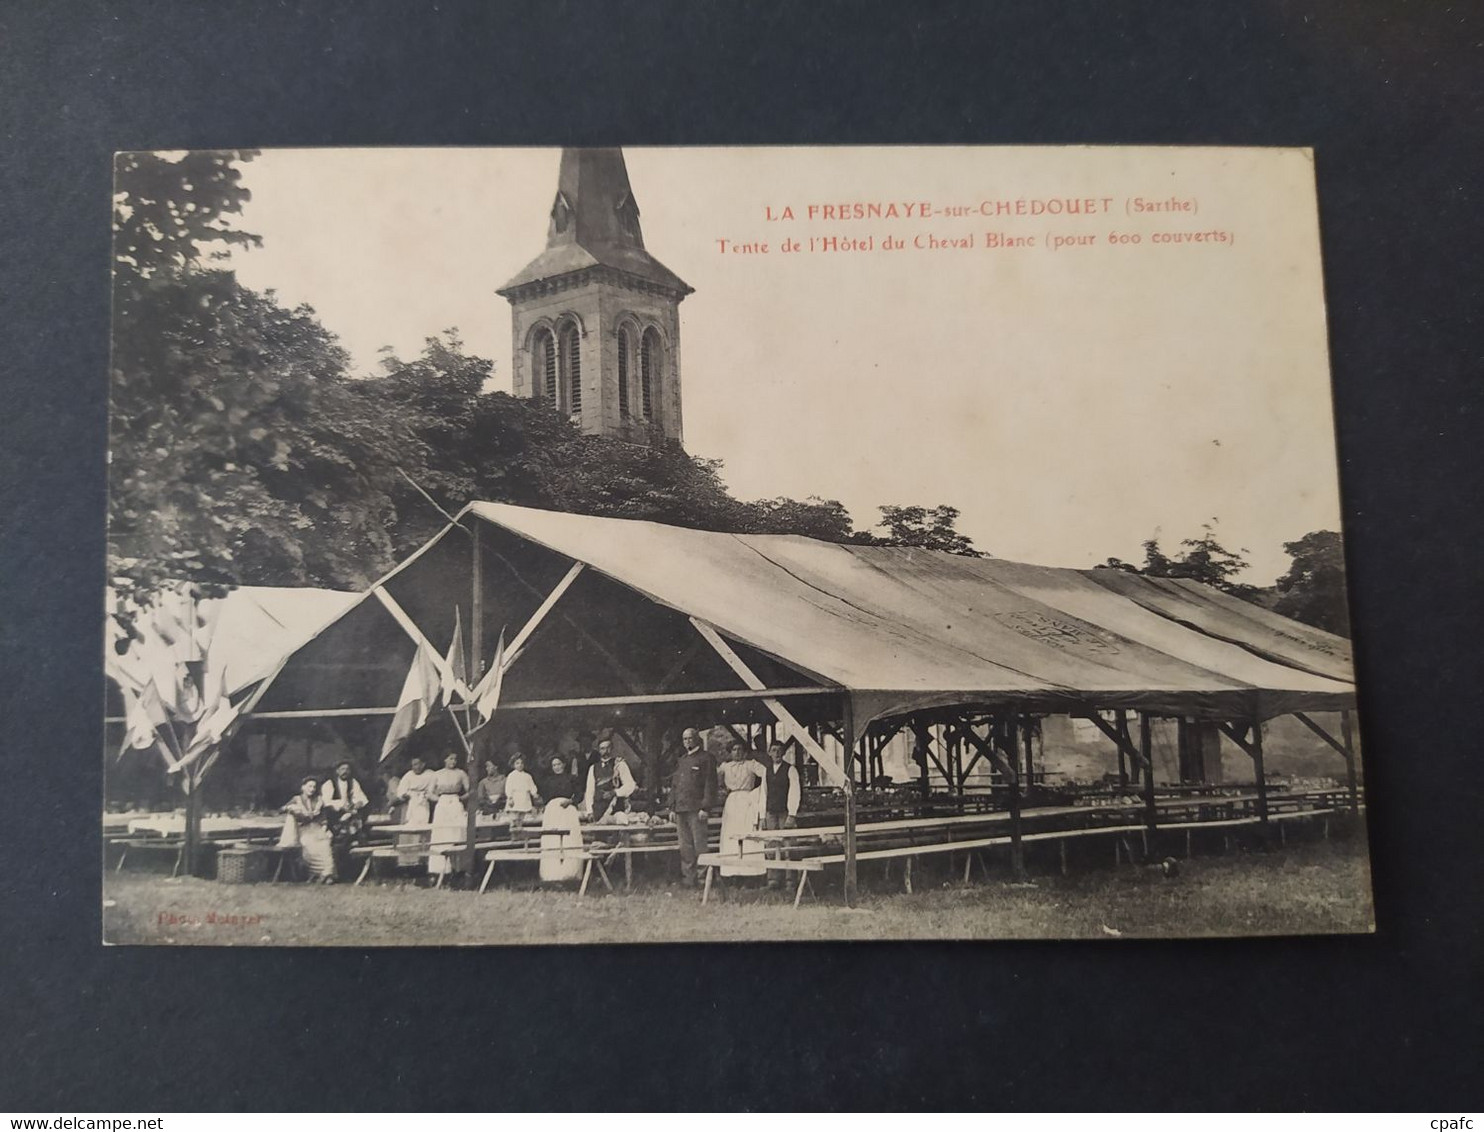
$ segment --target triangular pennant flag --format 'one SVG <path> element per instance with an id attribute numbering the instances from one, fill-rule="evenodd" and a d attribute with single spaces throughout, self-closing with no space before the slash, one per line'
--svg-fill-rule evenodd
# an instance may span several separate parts
<path id="1" fill-rule="evenodd" d="M 396 710 L 380 755 L 383 760 L 400 748 L 411 734 L 426 723 L 431 709 L 438 701 L 441 684 L 439 658 L 426 644 L 418 642 L 412 663 L 400 694 Z"/>
<path id="2" fill-rule="evenodd" d="M 491 666 L 472 693 L 473 704 L 480 717 L 480 726 L 488 722 L 494 712 L 499 701 L 504 669 L 504 635 L 502 631 Z"/>
<path id="3" fill-rule="evenodd" d="M 131 742 L 131 746 L 140 747 L 158 745 L 168 765 L 173 769 L 182 756 L 177 735 L 171 722 L 169 709 L 153 680 L 147 680 L 130 701 L 126 692 L 126 702 L 130 702 L 131 715 L 127 717 L 130 737 L 146 738 L 144 728 L 148 726 L 150 733 L 147 740 L 141 743 Z"/>
<path id="4" fill-rule="evenodd" d="M 464 651 L 460 613 L 456 606 L 453 639 L 446 654 L 444 667 L 440 674 L 442 682 L 442 703 L 444 707 L 450 706 L 457 695 L 460 702 L 466 703 L 472 697 L 467 684 L 467 670 Z"/>
<path id="5" fill-rule="evenodd" d="M 120 684 L 120 691 L 125 704 L 125 738 L 119 753 L 121 758 L 125 751 L 132 749 L 146 749 L 160 742 L 154 723 L 143 701 L 144 695 Z M 153 684 L 147 684 L 143 692 L 153 693 Z"/>

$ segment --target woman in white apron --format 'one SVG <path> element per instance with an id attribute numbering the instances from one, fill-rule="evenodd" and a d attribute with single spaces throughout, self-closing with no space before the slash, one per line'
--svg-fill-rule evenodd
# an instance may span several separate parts
<path id="1" fill-rule="evenodd" d="M 300 793 L 281 809 L 287 816 L 278 844 L 280 848 L 299 848 L 311 881 L 319 883 L 334 883 L 335 871 L 330 834 L 317 779 L 311 775 L 302 780 Z"/>
<path id="2" fill-rule="evenodd" d="M 432 808 L 428 873 L 433 876 L 445 876 L 453 871 L 453 862 L 447 852 L 465 845 L 467 833 L 467 816 L 463 801 L 469 790 L 468 776 L 458 765 L 457 755 L 450 753 L 445 757 L 443 767 L 434 773 L 430 793 L 435 800 Z"/>
<path id="3" fill-rule="evenodd" d="M 398 784 L 398 797 L 405 805 L 402 824 L 426 824 L 431 820 L 432 792 L 436 773 L 428 769 L 423 758 L 413 758 L 408 772 L 403 775 Z"/>
<path id="4" fill-rule="evenodd" d="M 580 879 L 583 866 L 583 843 L 578 808 L 569 797 L 556 797 L 546 804 L 543 814 L 539 872 L 540 880 L 545 883 L 572 881 Z"/>
<path id="5" fill-rule="evenodd" d="M 432 796 L 435 773 L 428 769 L 424 760 L 419 757 L 411 760 L 410 768 L 398 781 L 397 800 L 402 803 L 403 812 L 399 824 L 425 826 L 430 822 L 433 801 Z M 397 860 L 398 865 L 404 867 L 416 866 L 420 858 L 424 834 L 419 831 L 407 831 L 396 834 L 395 843 L 401 851 Z"/>
<path id="6" fill-rule="evenodd" d="M 745 843 L 742 836 L 757 829 L 760 818 L 760 786 L 767 772 L 762 764 L 750 757 L 741 743 L 734 740 L 730 745 L 729 756 L 720 769 L 721 784 L 727 793 L 722 815 L 719 852 L 726 858 L 740 858 L 736 864 L 723 864 L 720 869 L 720 876 L 760 876 L 765 872 L 760 843 Z M 758 864 L 740 862 L 741 855 L 750 849 Z"/>

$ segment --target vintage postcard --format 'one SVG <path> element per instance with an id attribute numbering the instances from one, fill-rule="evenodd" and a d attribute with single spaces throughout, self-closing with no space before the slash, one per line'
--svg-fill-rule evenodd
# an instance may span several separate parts
<path id="1" fill-rule="evenodd" d="M 108 943 L 353 946 L 817 939 L 1182 937 L 1373 930 L 1340 522 L 1313 153 L 1293 148 L 350 149 L 120 153 L 115 166 L 103 924 Z"/>

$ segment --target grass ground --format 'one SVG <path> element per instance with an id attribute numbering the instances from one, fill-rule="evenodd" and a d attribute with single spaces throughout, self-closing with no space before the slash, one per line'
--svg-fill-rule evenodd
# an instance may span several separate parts
<path id="1" fill-rule="evenodd" d="M 842 904 L 838 870 L 816 882 L 819 897 L 794 911 L 790 897 L 753 888 L 731 889 L 722 901 L 700 907 L 697 896 L 660 876 L 642 878 L 630 895 L 589 895 L 580 902 L 571 889 L 493 888 L 482 897 L 467 891 L 432 891 L 399 881 L 364 886 L 226 885 L 214 881 L 128 872 L 105 874 L 103 926 L 106 941 L 121 944 L 294 945 L 386 946 L 391 945 L 665 942 L 765 940 L 1089 938 L 1361 933 L 1374 929 L 1365 841 L 1355 838 L 1182 861 L 1174 878 L 1137 864 L 1081 870 L 1068 877 L 1038 874 L 1028 886 L 1009 883 L 1002 866 L 965 884 L 956 871 L 920 869 L 912 895 L 875 872 L 866 872 L 858 909 Z"/>

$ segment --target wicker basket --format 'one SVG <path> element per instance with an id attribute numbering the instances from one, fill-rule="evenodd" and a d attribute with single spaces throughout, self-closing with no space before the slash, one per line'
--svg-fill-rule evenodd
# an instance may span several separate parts
<path id="1" fill-rule="evenodd" d="M 217 852 L 217 879 L 223 883 L 233 884 L 256 883 L 264 881 L 267 875 L 267 854 L 256 848 L 224 848 Z"/>

